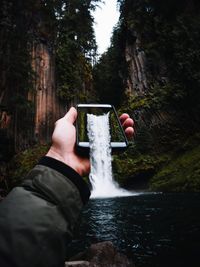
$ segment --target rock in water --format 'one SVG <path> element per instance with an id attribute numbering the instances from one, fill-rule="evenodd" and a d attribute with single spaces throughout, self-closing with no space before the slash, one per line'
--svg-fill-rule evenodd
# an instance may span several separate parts
<path id="1" fill-rule="evenodd" d="M 87 267 L 91 266 L 89 262 L 87 261 L 69 261 L 65 263 L 65 267 Z"/>
<path id="2" fill-rule="evenodd" d="M 65 267 L 118 267 L 135 267 L 135 266 L 131 260 L 127 258 L 127 256 L 118 252 L 114 246 L 111 241 L 104 241 L 106 242 L 95 243 L 97 244 L 92 244 L 88 249 L 83 252 L 80 253 L 73 257 L 70 262 L 65 262 Z"/>

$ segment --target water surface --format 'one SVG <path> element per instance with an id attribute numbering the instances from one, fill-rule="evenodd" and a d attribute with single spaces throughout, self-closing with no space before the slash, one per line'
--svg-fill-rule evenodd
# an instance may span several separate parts
<path id="1" fill-rule="evenodd" d="M 99 199 L 91 199 L 83 212 L 82 217 L 81 224 L 69 249 L 69 255 L 74 254 L 93 243 L 109 240 L 113 242 L 118 249 L 134 260 L 136 267 L 167 267 L 171 266 L 182 267 L 200 267 L 200 194 L 151 194 L 141 194 L 136 196 L 115 198 Z"/>

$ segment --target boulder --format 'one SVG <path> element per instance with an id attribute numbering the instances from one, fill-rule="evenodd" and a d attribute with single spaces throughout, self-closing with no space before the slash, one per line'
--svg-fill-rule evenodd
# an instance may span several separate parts
<path id="1" fill-rule="evenodd" d="M 104 241 L 106 242 L 95 243 L 97 244 L 92 244 L 89 248 L 82 252 L 76 255 L 67 262 L 65 263 L 65 267 L 135 267 L 135 266 L 131 260 L 127 258 L 127 256 L 123 254 L 118 252 L 116 248 L 114 247 L 113 243 L 109 241 Z"/>

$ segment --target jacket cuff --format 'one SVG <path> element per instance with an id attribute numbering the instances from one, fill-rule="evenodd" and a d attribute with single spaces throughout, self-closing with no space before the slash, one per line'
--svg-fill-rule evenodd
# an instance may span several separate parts
<path id="1" fill-rule="evenodd" d="M 78 189 L 82 200 L 85 205 L 90 196 L 90 192 L 89 188 L 87 184 L 77 172 L 73 169 L 67 165 L 60 161 L 50 157 L 46 156 L 45 156 L 41 158 L 38 163 L 40 165 L 46 166 L 55 170 L 59 172 L 69 179 L 77 188 Z"/>

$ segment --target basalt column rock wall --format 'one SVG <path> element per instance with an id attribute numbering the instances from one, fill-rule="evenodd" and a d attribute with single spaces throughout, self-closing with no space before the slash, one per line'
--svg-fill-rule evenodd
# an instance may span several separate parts
<path id="1" fill-rule="evenodd" d="M 127 93 L 133 95 L 143 95 L 147 89 L 148 87 L 147 77 L 146 70 L 146 58 L 145 53 L 142 49 L 141 46 L 141 42 L 139 36 L 136 36 L 134 44 L 129 44 L 128 41 L 126 45 L 125 54 L 126 60 L 128 64 L 129 76 L 127 83 L 128 84 Z"/>
<path id="2" fill-rule="evenodd" d="M 36 77 L 34 82 L 34 86 L 35 90 L 29 94 L 29 99 L 35 102 L 35 118 L 34 133 L 35 139 L 41 143 L 45 143 L 50 140 L 55 121 L 65 112 L 62 104 L 60 103 L 56 94 L 55 73 L 55 57 L 53 53 L 47 45 L 40 43 L 35 43 L 33 46 L 32 58 L 33 70 L 35 71 Z"/>

